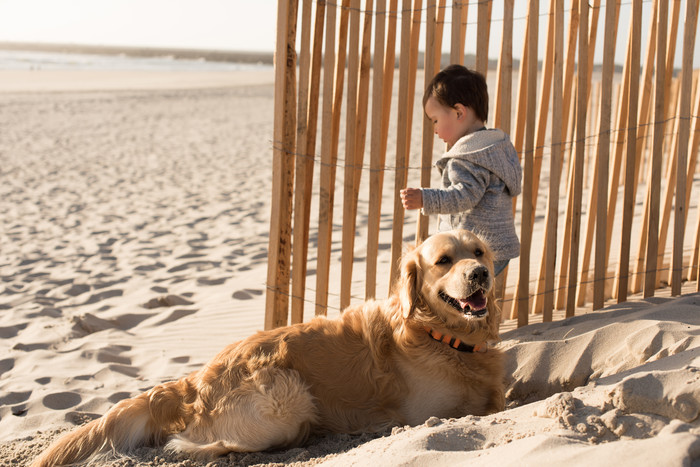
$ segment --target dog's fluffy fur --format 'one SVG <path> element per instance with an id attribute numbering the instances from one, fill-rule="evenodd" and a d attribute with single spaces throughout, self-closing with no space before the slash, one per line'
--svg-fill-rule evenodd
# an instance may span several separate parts
<path id="1" fill-rule="evenodd" d="M 160 445 L 199 459 L 210 459 L 232 451 L 249 452 L 302 444 L 311 433 L 380 431 L 392 426 L 420 424 L 430 417 L 454 417 L 489 414 L 504 409 L 503 354 L 497 349 L 484 350 L 484 342 L 497 340 L 500 312 L 495 302 L 492 254 L 484 243 L 468 231 L 456 231 L 437 234 L 403 256 L 400 279 L 390 299 L 371 301 L 346 309 L 337 320 L 317 318 L 309 322 L 258 333 L 225 349 L 203 368 L 178 381 L 161 384 L 134 398 L 121 401 L 102 417 L 64 436 L 33 462 L 35 466 L 52 466 L 83 462 L 110 451 L 125 452 L 143 444 Z M 458 350 L 449 338 L 477 348 L 474 352 Z"/>

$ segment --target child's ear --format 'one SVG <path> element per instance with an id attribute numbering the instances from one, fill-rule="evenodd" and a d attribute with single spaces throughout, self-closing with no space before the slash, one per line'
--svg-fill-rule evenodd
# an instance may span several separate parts
<path id="1" fill-rule="evenodd" d="M 457 118 L 460 119 L 464 118 L 466 114 L 466 107 L 462 104 L 461 103 L 457 103 L 454 107 L 457 113 Z"/>

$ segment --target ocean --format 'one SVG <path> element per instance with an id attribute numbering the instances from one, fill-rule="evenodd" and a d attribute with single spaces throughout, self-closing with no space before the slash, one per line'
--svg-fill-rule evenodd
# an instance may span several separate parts
<path id="1" fill-rule="evenodd" d="M 0 50 L 0 70 L 113 70 L 136 71 L 249 71 L 272 69 L 272 65 L 262 61 L 255 63 L 249 63 L 230 61 L 217 61 L 207 60 L 204 52 L 200 58 L 182 58 L 164 51 L 163 55 L 145 56 L 138 56 L 125 53 L 111 54 L 25 50 Z M 230 60 L 235 60 L 235 54 L 230 54 L 234 57 Z"/>

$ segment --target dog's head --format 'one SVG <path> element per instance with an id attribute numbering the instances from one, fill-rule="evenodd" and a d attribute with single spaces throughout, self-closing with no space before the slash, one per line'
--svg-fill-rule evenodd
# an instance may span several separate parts
<path id="1" fill-rule="evenodd" d="M 398 289 L 404 319 L 412 319 L 426 326 L 478 341 L 497 340 L 500 320 L 500 310 L 495 301 L 493 265 L 493 254 L 488 245 L 471 232 L 462 229 L 435 234 L 403 257 Z"/>

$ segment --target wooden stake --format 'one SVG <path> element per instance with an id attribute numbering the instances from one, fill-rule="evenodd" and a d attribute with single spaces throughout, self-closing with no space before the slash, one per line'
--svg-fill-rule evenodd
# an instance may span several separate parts
<path id="1" fill-rule="evenodd" d="M 357 124 L 358 108 L 359 49 L 360 41 L 360 0 L 350 0 L 350 9 L 349 42 L 347 62 L 348 81 L 347 86 L 347 97 L 344 180 L 341 263 L 340 292 L 340 307 L 343 311 L 350 303 L 350 294 L 352 282 L 352 269 L 354 258 L 354 242 L 356 222 L 356 202 L 357 196 L 354 183 L 356 163 L 359 158 L 357 143 L 358 128 Z"/>
<path id="2" fill-rule="evenodd" d="M 412 24 L 410 0 L 403 0 L 403 5 L 401 39 L 401 50 L 399 70 L 399 105 L 397 130 L 398 128 L 394 191 L 394 213 L 392 234 L 390 286 L 390 292 L 398 279 L 399 265 L 403 250 L 403 234 L 404 212 L 400 197 L 400 190 L 406 186 L 409 155 L 410 124 L 409 115 L 409 106 L 414 101 L 409 90 L 411 81 L 411 45 L 412 39 L 411 35 Z"/>
<path id="3" fill-rule="evenodd" d="M 384 125 L 382 91 L 383 93 L 385 75 L 384 70 L 384 47 L 386 28 L 386 0 L 377 0 L 375 18 L 375 39 L 373 71 L 370 146 L 370 169 L 368 221 L 365 298 L 370 299 L 376 297 L 376 271 L 378 251 L 378 238 L 380 226 L 381 210 L 381 205 L 385 152 L 382 152 L 382 145 Z"/>
<path id="4" fill-rule="evenodd" d="M 464 65 L 464 58 L 465 54 L 464 50 L 465 44 L 465 36 L 468 7 L 468 0 L 453 0 L 452 7 L 451 30 L 451 47 L 450 64 L 460 64 Z"/>
<path id="5" fill-rule="evenodd" d="M 610 148 L 612 85 L 614 66 L 614 54 L 610 51 L 615 50 L 617 25 L 616 2 L 607 2 L 605 16 L 604 50 L 609 52 L 603 54 L 602 89 L 598 147 L 597 170 L 599 177 L 599 182 L 597 186 L 598 196 L 598 207 L 596 227 L 595 272 L 594 286 L 593 309 L 600 309 L 604 306 L 605 274 L 605 260 L 607 253 L 607 221 L 606 212 L 607 204 L 606 200 L 608 189 L 608 171 Z"/>
<path id="6" fill-rule="evenodd" d="M 573 182 L 573 203 L 569 270 L 567 298 L 566 317 L 574 316 L 575 310 L 575 295 L 578 272 L 578 259 L 580 236 L 582 184 L 582 176 L 586 137 L 586 121 L 588 86 L 587 78 L 588 74 L 588 45 L 587 41 L 588 17 L 588 5 L 587 0 L 579 0 L 580 25 L 579 32 L 579 56 L 577 114 L 576 152 Z"/>
<path id="7" fill-rule="evenodd" d="M 532 225 L 534 209 L 533 202 L 533 161 L 535 140 L 537 84 L 537 70 L 538 62 L 537 58 L 539 6 L 539 0 L 530 0 L 529 6 L 528 23 L 529 34 L 526 40 L 528 55 L 528 64 L 527 126 L 525 143 L 523 180 L 521 228 L 521 239 L 520 266 L 518 284 L 518 327 L 527 325 L 529 309 L 529 280 L 530 254 L 532 239 Z"/>
<path id="8" fill-rule="evenodd" d="M 436 73 L 436 55 L 440 55 L 441 51 L 441 41 L 438 41 L 436 34 L 437 13 L 435 0 L 428 0 L 426 11 L 426 37 L 424 65 L 424 89 Z M 434 136 L 434 129 L 432 121 L 423 112 L 422 133 L 422 150 L 420 185 L 422 187 L 429 187 L 433 152 Z M 422 243 L 428 236 L 429 228 L 429 220 L 428 216 L 424 216 L 418 211 L 418 222 L 416 240 L 416 244 Z"/>
<path id="9" fill-rule="evenodd" d="M 497 97 L 494 118 L 494 125 L 504 131 L 505 133 L 510 134 L 511 119 L 512 84 L 513 62 L 512 58 L 513 26 L 513 16 L 514 0 L 504 0 L 504 14 L 502 38 L 501 51 L 498 64 L 498 76 L 496 88 L 497 92 Z"/>
<path id="10" fill-rule="evenodd" d="M 297 140 L 300 153 L 296 162 L 296 173 L 294 207 L 294 225 L 292 247 L 292 279 L 291 324 L 303 322 L 309 235 L 310 209 L 312 190 L 319 96 L 320 71 L 325 5 L 325 0 L 317 2 L 314 30 L 313 51 L 310 53 L 311 8 L 312 0 L 304 0 L 302 11 L 302 35 L 299 65 L 299 99 Z"/>
<path id="11" fill-rule="evenodd" d="M 698 147 L 700 144 L 700 119 L 694 118 L 692 124 L 692 141 L 690 142 L 688 168 L 686 178 L 688 180 L 692 180 L 695 173 L 697 163 Z M 696 242 L 693 252 L 690 265 L 691 267 L 688 276 L 688 280 L 695 280 L 698 276 L 698 268 L 693 268 L 693 264 L 700 264 L 700 251 Z M 696 91 L 695 95 L 696 103 L 694 115 L 700 115 L 700 88 L 700 71 L 695 71 Z M 688 183 L 686 189 L 686 197 L 685 204 L 687 207 L 690 203 L 690 196 L 692 189 L 692 183 Z M 687 222 L 687 208 L 685 214 L 685 222 Z M 698 217 L 700 224 L 700 214 Z"/>
<path id="12" fill-rule="evenodd" d="M 545 268 L 543 304 L 543 321 L 548 322 L 552 320 L 554 296 L 554 273 L 556 265 L 557 224 L 559 213 L 559 190 L 561 170 L 562 142 L 562 128 L 559 124 L 562 120 L 563 104 L 562 100 L 563 86 L 563 54 L 564 0 L 555 0 L 554 5 L 554 77 L 552 89 L 552 150 L 550 162 L 550 179 L 548 209 L 546 223 Z"/>
<path id="13" fill-rule="evenodd" d="M 543 159 L 545 135 L 547 128 L 547 121 L 549 114 L 549 105 L 551 92 L 551 85 L 554 62 L 554 42 L 553 38 L 555 25 L 554 26 L 555 17 L 554 13 L 555 5 L 555 0 L 550 0 L 550 11 L 547 34 L 546 45 L 547 43 L 540 93 L 539 114 L 536 137 L 534 160 L 533 196 L 532 205 L 536 208 L 539 189 L 539 183 Z M 541 313 L 542 311 L 544 296 L 544 270 L 540 268 L 533 305 L 532 313 Z M 545 234 L 545 249 L 541 259 L 543 265 L 546 254 L 546 232 Z M 532 219 L 534 225 L 535 210 L 533 208 Z"/>
<path id="14" fill-rule="evenodd" d="M 674 214 L 674 235 L 671 283 L 673 296 L 680 295 L 681 291 L 681 281 L 683 273 L 683 252 L 687 206 L 685 199 L 685 193 L 687 189 L 687 175 L 686 170 L 688 155 L 688 146 L 684 143 L 690 139 L 690 110 L 692 75 L 692 68 L 698 13 L 698 2 L 694 0 L 687 0 L 686 5 L 683 51 L 683 61 L 681 75 L 680 106 L 679 113 L 679 145 L 677 154 L 676 199 Z"/>
<path id="15" fill-rule="evenodd" d="M 643 152 L 650 121 L 651 96 L 653 91 L 654 59 L 656 53 L 656 49 L 658 24 L 658 2 L 654 2 L 646 58 L 644 62 L 643 80 L 643 88 L 640 107 L 637 139 L 638 141 L 636 145 L 637 150 L 635 166 L 636 170 L 634 184 L 634 193 L 637 194 L 637 188 L 643 163 Z M 640 291 L 642 287 L 642 280 L 644 276 L 644 250 L 646 247 L 646 229 L 642 229 L 640 240 L 638 256 L 632 283 L 632 292 L 636 293 Z M 644 216 L 648 215 L 648 210 L 646 204 L 643 213 Z M 642 223 L 646 226 L 646 220 Z"/>
<path id="16" fill-rule="evenodd" d="M 485 77 L 488 75 L 488 59 L 489 41 L 491 21 L 491 17 L 493 2 L 492 0 L 483 0 L 478 3 L 477 20 L 478 25 L 477 30 L 476 70 Z"/>
<path id="17" fill-rule="evenodd" d="M 270 224 L 265 321 L 265 328 L 270 329 L 287 324 L 289 298 L 291 225 L 293 190 L 294 156 L 296 148 L 296 55 L 294 46 L 296 38 L 297 0 L 279 0 L 278 7 L 277 42 L 275 60 L 275 117 L 274 122 L 272 210 Z"/>
<path id="18" fill-rule="evenodd" d="M 338 146 L 346 56 L 348 24 L 349 0 L 343 0 L 338 36 L 337 59 L 333 52 L 335 48 L 336 8 L 329 8 L 333 5 L 327 5 L 327 30 L 324 69 L 324 106 L 322 132 L 322 155 L 320 179 L 318 245 L 316 284 L 316 315 L 327 315 L 328 291 L 332 237 L 333 214 Z"/>
<path id="19" fill-rule="evenodd" d="M 653 296 L 656 282 L 656 260 L 658 252 L 659 209 L 661 164 L 664 136 L 663 132 L 664 128 L 663 121 L 665 116 L 664 107 L 666 51 L 666 35 L 668 23 L 668 3 L 660 0 L 659 5 L 657 42 L 656 78 L 653 145 L 649 189 L 649 207 L 648 214 L 649 224 L 647 236 L 647 248 L 645 260 L 646 267 L 644 287 L 644 298 Z"/>
<path id="20" fill-rule="evenodd" d="M 565 215 L 564 234 L 561 249 L 561 258 L 557 290 L 556 303 L 555 307 L 558 309 L 564 309 L 566 305 L 567 297 L 568 272 L 571 246 L 571 236 L 573 204 L 573 190 L 570 188 L 573 186 L 575 145 L 574 143 L 576 124 L 576 106 L 570 106 L 570 112 L 569 125 L 566 129 L 566 141 L 568 145 L 564 148 L 568 154 L 562 160 L 569 163 L 566 169 L 567 176 L 566 179 L 567 182 L 564 188 L 567 194 Z M 577 98 L 578 92 L 576 91 L 572 94 Z"/>
<path id="21" fill-rule="evenodd" d="M 631 34 L 632 30 L 632 15 L 630 18 L 630 34 L 628 34 L 627 55 L 623 69 L 621 89 L 618 93 L 619 98 L 618 103 L 615 131 L 616 135 L 614 148 L 613 170 L 610 179 L 607 214 L 606 255 L 605 264 L 606 272 L 608 267 L 611 248 L 612 237 L 614 225 L 616 218 L 617 201 L 620 183 L 621 172 L 624 150 L 627 146 L 626 134 L 622 132 L 626 125 L 629 103 L 629 84 L 631 73 L 631 51 L 633 38 Z M 619 4 L 616 13 L 619 19 Z M 634 79 L 638 79 L 638 69 L 637 74 Z"/>

